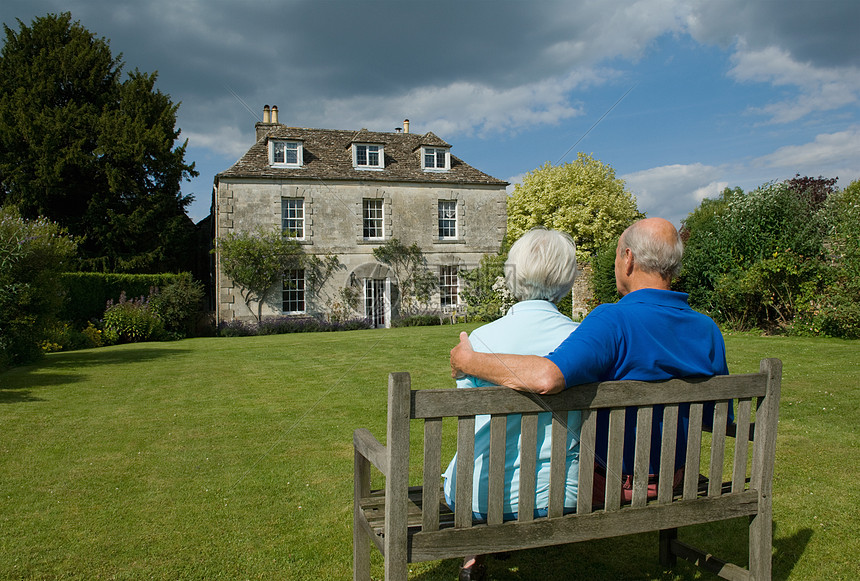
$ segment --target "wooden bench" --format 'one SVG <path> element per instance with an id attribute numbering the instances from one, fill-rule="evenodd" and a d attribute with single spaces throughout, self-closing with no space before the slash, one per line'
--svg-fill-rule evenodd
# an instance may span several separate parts
<path id="1" fill-rule="evenodd" d="M 370 580 L 370 542 L 384 554 L 385 580 L 407 580 L 408 563 L 547 546 L 659 530 L 659 561 L 670 567 L 680 556 L 727 579 L 770 579 L 772 546 L 772 483 L 782 363 L 777 359 L 761 360 L 760 373 L 655 382 L 615 381 L 573 387 L 557 395 L 540 397 L 503 388 L 411 390 L 409 373 L 391 373 L 388 388 L 387 446 L 383 446 L 365 429 L 355 430 L 354 523 L 354 580 Z M 718 559 L 677 540 L 677 527 L 735 518 L 749 516 L 749 563 L 748 570 Z M 654 405 L 665 405 L 661 458 L 675 457 L 678 405 L 690 402 L 686 467 L 708 465 L 703 476 L 698 469 L 686 469 L 683 484 L 672 490 L 672 462 L 662 462 L 656 500 L 646 496 L 651 419 Z M 522 413 L 522 461 L 519 520 L 502 522 L 505 416 Z M 471 507 L 475 418 L 476 414 L 492 414 L 488 513 L 486 522 L 473 522 Z M 550 499 L 547 518 L 535 518 L 526 499 L 533 496 L 537 413 L 553 411 Z M 582 410 L 578 504 L 575 513 L 563 514 L 566 416 L 569 410 Z M 441 489 L 443 421 L 447 417 L 457 418 L 458 473 L 454 514 L 445 504 Z M 592 503 L 593 470 L 583 469 L 593 465 L 597 410 L 610 409 L 606 491 L 603 504 Z M 637 432 L 632 501 L 621 503 L 621 470 L 625 407 L 637 406 Z M 423 485 L 409 487 L 410 420 L 423 421 Z M 703 426 L 703 402 L 716 401 L 712 426 L 729 426 L 702 438 L 711 429 Z M 370 490 L 371 464 L 385 476 L 384 490 Z M 728 436 L 735 439 L 733 458 L 726 455 Z M 735 409 L 735 424 L 727 423 L 729 402 Z"/>

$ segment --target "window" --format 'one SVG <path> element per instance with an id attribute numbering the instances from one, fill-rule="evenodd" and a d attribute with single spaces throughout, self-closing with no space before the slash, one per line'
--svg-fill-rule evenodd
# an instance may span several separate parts
<path id="1" fill-rule="evenodd" d="M 449 169 L 449 160 L 448 149 L 443 148 L 423 147 L 422 163 L 423 169 L 428 170 L 436 170 L 436 171 Z"/>
<path id="2" fill-rule="evenodd" d="M 458 267 L 454 266 L 440 266 L 440 299 L 441 307 L 443 308 L 456 306 L 459 302 L 458 295 L 459 288 L 458 271 Z"/>
<path id="3" fill-rule="evenodd" d="M 282 230 L 287 237 L 300 240 L 304 239 L 304 200 L 299 198 L 293 198 L 289 199 L 282 199 Z"/>
<path id="4" fill-rule="evenodd" d="M 383 199 L 365 199 L 363 202 L 363 239 L 383 239 Z"/>
<path id="5" fill-rule="evenodd" d="M 354 167 L 360 168 L 383 169 L 384 149 L 381 145 L 361 144 L 354 144 Z"/>
<path id="6" fill-rule="evenodd" d="M 285 167 L 302 167 L 302 146 L 299 142 L 276 140 L 271 140 L 269 144 L 270 165 L 274 166 Z"/>
<path id="7" fill-rule="evenodd" d="M 287 271 L 284 276 L 282 299 L 282 310 L 286 313 L 301 313 L 305 312 L 305 273 L 303 269 Z"/>
<path id="8" fill-rule="evenodd" d="M 438 235 L 440 239 L 457 239 L 457 204 L 456 200 L 440 200 L 438 203 Z"/>

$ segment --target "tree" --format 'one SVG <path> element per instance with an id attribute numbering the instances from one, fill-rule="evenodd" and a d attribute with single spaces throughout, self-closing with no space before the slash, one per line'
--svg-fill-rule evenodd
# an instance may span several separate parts
<path id="1" fill-rule="evenodd" d="M 198 175 L 193 164 L 184 163 L 187 142 L 174 148 L 180 132 L 175 128 L 177 108 L 168 96 L 155 89 L 156 73 L 148 74 L 135 70 L 123 81 L 121 55 L 113 57 L 107 40 L 97 38 L 67 13 L 36 18 L 29 27 L 20 21 L 18 33 L 4 25 L 6 37 L 0 56 L 0 203 L 15 203 L 25 218 L 45 217 L 57 222 L 80 240 L 79 249 L 84 269 L 129 272 L 188 271 L 187 255 L 194 228 L 184 211 L 193 198 L 181 195 L 180 180 Z"/>
<path id="2" fill-rule="evenodd" d="M 508 199 L 507 208 L 508 212 L 507 229 L 511 244 L 531 228 L 542 226 L 569 233 L 577 243 L 577 260 L 586 260 L 604 245 L 616 243 L 619 235 L 631 224 L 644 215 L 638 211 L 635 198 L 625 187 L 624 181 L 616 178 L 614 169 L 580 152 L 575 161 L 559 166 L 554 166 L 548 163 L 527 174 Z"/>
<path id="3" fill-rule="evenodd" d="M 399 295 L 400 315 L 407 316 L 418 314 L 423 306 L 427 305 L 433 291 L 438 287 L 439 281 L 437 277 L 427 269 L 427 262 L 418 244 L 413 242 L 409 247 L 396 238 L 392 238 L 383 245 L 373 249 L 372 253 L 375 259 L 391 268 L 397 280 Z"/>
<path id="4" fill-rule="evenodd" d="M 260 228 L 254 231 L 244 232 L 238 234 L 230 233 L 218 241 L 216 250 L 220 256 L 220 260 L 224 274 L 240 287 L 240 293 L 247 307 L 251 310 L 250 302 L 257 302 L 256 319 L 260 323 L 262 306 L 274 288 L 282 282 L 287 271 L 301 269 L 305 265 L 304 255 L 299 242 L 284 236 L 280 229 L 268 231 Z"/>
<path id="5" fill-rule="evenodd" d="M 691 305 L 710 314 L 719 321 L 741 329 L 756 327 L 789 329 L 798 315 L 828 283 L 828 273 L 822 262 L 825 230 L 822 214 L 815 210 L 815 203 L 809 190 L 798 191 L 788 182 L 770 182 L 746 194 L 736 190 L 725 190 L 720 201 L 707 200 L 685 220 L 684 229 L 686 238 L 685 257 L 679 287 L 690 294 Z"/>
<path id="6" fill-rule="evenodd" d="M 43 219 L 32 221 L 23 219 L 13 206 L 0 207 L 0 369 L 11 364 L 22 364 L 33 360 L 41 355 L 40 343 L 44 340 L 48 326 L 54 322 L 62 307 L 63 293 L 59 274 L 64 272 L 75 253 L 75 243 L 58 225 Z"/>

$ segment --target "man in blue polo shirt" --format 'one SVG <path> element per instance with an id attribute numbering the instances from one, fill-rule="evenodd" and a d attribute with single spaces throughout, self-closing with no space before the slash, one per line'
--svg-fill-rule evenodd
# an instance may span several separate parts
<path id="1" fill-rule="evenodd" d="M 578 384 L 609 380 L 656 380 L 680 377 L 728 374 L 723 337 L 712 319 L 689 308 L 686 294 L 670 291 L 670 283 L 680 270 L 683 246 L 677 231 L 668 221 L 658 217 L 637 221 L 620 236 L 615 261 L 616 284 L 622 298 L 618 303 L 601 305 L 590 313 L 575 332 L 547 356 L 478 353 L 473 350 L 465 333 L 460 334 L 460 343 L 451 350 L 452 375 L 469 374 L 509 388 L 549 395 Z M 662 412 L 653 426 L 650 473 L 657 474 L 659 466 L 659 434 L 662 427 Z M 627 430 L 622 471 L 631 475 L 633 464 L 633 430 Z M 686 431 L 682 430 L 678 436 L 676 467 L 682 466 L 686 447 Z M 604 442 L 595 449 L 598 460 L 605 459 L 605 438 L 598 438 Z M 626 421 L 635 423 L 635 410 L 628 410 Z M 688 410 L 682 409 L 679 414 L 685 427 Z"/>

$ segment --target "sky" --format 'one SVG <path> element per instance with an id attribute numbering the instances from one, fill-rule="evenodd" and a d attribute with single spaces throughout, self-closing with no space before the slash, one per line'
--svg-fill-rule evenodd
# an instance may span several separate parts
<path id="1" fill-rule="evenodd" d="M 300 127 L 393 131 L 409 118 L 411 133 L 433 132 L 452 145 L 453 154 L 486 173 L 514 184 L 545 163 L 564 164 L 583 152 L 612 167 L 636 198 L 639 211 L 679 224 L 703 199 L 716 197 L 726 186 L 751 190 L 766 183 L 801 176 L 839 177 L 839 188 L 860 178 L 860 4 L 857 0 L 390 0 L 134 0 L 2 0 L 0 21 L 14 31 L 49 13 L 68 12 L 95 36 L 107 39 L 115 56 L 122 52 L 124 69 L 158 73 L 157 88 L 179 104 L 177 126 L 188 143 L 186 162 L 194 162 L 201 175 L 181 187 L 196 199 L 187 211 L 195 223 L 209 214 L 213 176 L 229 168 L 254 143 L 254 125 L 266 104 L 278 106 L 280 123 Z"/>

